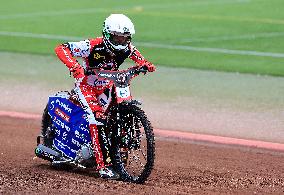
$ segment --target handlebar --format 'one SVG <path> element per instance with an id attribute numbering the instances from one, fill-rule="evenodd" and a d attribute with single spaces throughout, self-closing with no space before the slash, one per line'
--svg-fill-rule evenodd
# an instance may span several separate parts
<path id="1" fill-rule="evenodd" d="M 136 76 L 140 74 L 140 73 L 144 73 L 144 75 L 147 71 L 146 67 L 142 66 L 142 67 L 135 66 L 125 70 L 117 70 L 117 71 L 98 69 L 89 69 L 85 70 L 85 75 L 87 76 L 91 75 L 95 75 L 99 78 L 102 79 L 106 79 L 111 80 L 117 85 L 122 86 L 129 85 L 131 79 Z"/>
<path id="2" fill-rule="evenodd" d="M 111 73 L 109 74 L 118 73 L 124 73 L 128 72 L 134 74 L 132 73 L 136 74 L 145 73 L 143 74 L 147 73 L 147 67 L 143 66 L 141 67 L 132 67 L 128 69 L 124 70 L 117 70 L 115 71 L 111 70 L 107 70 L 95 68 L 91 68 L 84 71 L 84 73 L 86 76 L 93 75 L 98 75 L 100 73 Z"/>

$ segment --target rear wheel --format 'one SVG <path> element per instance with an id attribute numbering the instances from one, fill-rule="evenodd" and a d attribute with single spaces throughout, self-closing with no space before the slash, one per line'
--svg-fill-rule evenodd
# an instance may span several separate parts
<path id="1" fill-rule="evenodd" d="M 147 117 L 144 111 L 140 108 L 135 105 L 129 104 L 127 105 L 122 105 L 115 109 L 118 112 L 113 112 L 109 120 L 108 126 L 112 133 L 112 144 L 115 144 L 111 147 L 116 149 L 113 150 L 114 156 L 114 163 L 117 170 L 120 174 L 122 180 L 129 181 L 137 183 L 144 183 L 150 175 L 154 165 L 155 151 L 155 145 L 153 129 L 150 122 Z"/>
<path id="2" fill-rule="evenodd" d="M 45 107 L 42 118 L 42 126 L 41 133 L 43 137 L 43 145 L 48 146 L 46 147 L 52 148 L 53 144 L 54 132 L 52 130 L 53 127 L 52 120 L 49 114 L 48 113 L 48 108 L 46 105 L 46 109 Z"/>
<path id="3" fill-rule="evenodd" d="M 55 128 L 53 124 L 52 125 L 52 121 L 51 117 L 48 112 L 48 106 L 45 107 L 42 118 L 42 126 L 41 133 L 43 137 L 43 145 L 56 151 L 57 152 L 61 153 L 54 148 L 53 144 L 53 140 L 55 136 Z M 52 167 L 59 170 L 65 170 L 67 171 L 72 170 L 72 166 L 68 164 L 64 163 L 61 163 L 57 164 L 52 164 Z"/>

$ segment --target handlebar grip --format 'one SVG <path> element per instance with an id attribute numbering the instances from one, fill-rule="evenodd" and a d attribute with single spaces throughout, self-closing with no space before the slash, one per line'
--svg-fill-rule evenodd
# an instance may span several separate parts
<path id="1" fill-rule="evenodd" d="M 84 72 L 84 73 L 86 76 L 90 75 L 89 71 L 85 69 Z"/>
<path id="2" fill-rule="evenodd" d="M 91 75 L 95 75 L 96 73 L 94 69 L 85 69 L 84 72 L 85 75 L 87 76 Z"/>
<path id="3" fill-rule="evenodd" d="M 141 67 L 135 71 L 139 74 L 140 73 L 144 73 L 144 74 L 148 72 L 148 70 L 146 66 L 143 66 Z"/>

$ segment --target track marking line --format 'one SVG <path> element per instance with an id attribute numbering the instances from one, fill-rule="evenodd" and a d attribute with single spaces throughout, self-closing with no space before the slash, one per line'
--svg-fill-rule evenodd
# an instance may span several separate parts
<path id="1" fill-rule="evenodd" d="M 209 15 L 204 15 L 192 14 L 176 12 L 157 12 L 157 8 L 165 8 L 170 6 L 175 8 L 176 6 L 168 4 L 164 5 L 159 5 L 155 6 L 147 5 L 137 6 L 115 7 L 110 9 L 108 8 L 87 8 L 77 9 L 63 10 L 43 12 L 20 13 L 16 14 L 4 15 L 0 15 L 0 20 L 14 19 L 34 17 L 46 17 L 59 16 L 63 15 L 64 16 L 68 15 L 81 14 L 104 13 L 115 12 L 120 12 L 122 11 L 126 13 L 135 14 L 141 14 L 150 16 L 175 17 L 189 18 L 193 19 L 206 20 L 215 20 L 224 21 L 243 22 L 260 23 L 271 24 L 277 24 L 284 25 L 284 20 L 280 19 L 264 18 L 253 18 L 247 17 L 231 16 Z M 219 1 L 218 4 L 224 4 L 224 2 L 231 3 L 249 3 L 249 0 L 234 0 L 230 1 Z M 206 5 L 210 6 L 213 2 L 209 1 L 207 2 L 194 2 L 193 6 L 194 5 Z M 143 11 L 144 8 L 149 9 L 155 9 L 155 12 L 147 11 Z M 191 3 L 187 5 L 192 6 Z"/>
<path id="2" fill-rule="evenodd" d="M 237 50 L 218 48 L 208 48 L 187 46 L 177 45 L 168 45 L 156 43 L 144 42 L 135 42 L 135 45 L 145 47 L 164 49 L 184 50 L 185 51 L 203 52 L 212 53 L 220 53 L 234 55 L 241 55 L 254 56 L 265 57 L 280 58 L 284 58 L 284 53 L 280 53 L 262 52 L 258 51 L 242 50 Z M 58 35 L 42 34 L 38 34 L 26 32 L 18 32 L 0 31 L 0 36 L 8 36 L 21 37 L 38 38 L 43 39 L 58 40 L 73 41 L 85 39 L 83 37 L 67 36 Z"/>
<path id="3" fill-rule="evenodd" d="M 186 140 L 202 142 L 206 142 L 220 144 L 227 145 L 242 146 L 254 148 L 265 149 L 271 150 L 282 151 L 284 152 L 284 144 L 268 142 L 251 140 L 233 138 L 227 137 L 208 135 L 202 134 L 198 134 L 186 132 L 176 131 L 164 130 L 158 129 L 154 129 L 154 132 L 156 136 L 158 136 L 166 138 L 173 138 L 182 140 Z M 0 117 L 8 117 L 24 119 L 41 119 L 41 115 L 37 114 L 25 113 L 10 111 L 0 111 Z"/>
<path id="4" fill-rule="evenodd" d="M 227 137 L 217 136 L 202 134 L 188 133 L 190 132 L 173 131 L 167 130 L 155 129 L 154 131 L 156 135 L 167 138 L 174 138 L 182 140 L 187 140 L 201 142 L 208 142 L 212 143 L 228 145 L 239 146 L 244 146 L 254 148 L 266 149 L 270 150 L 283 151 L 284 153 L 284 144 L 268 142 L 254 140 L 250 140 L 235 138 Z"/>
<path id="5" fill-rule="evenodd" d="M 190 39 L 192 38 L 178 40 L 184 43 L 189 43 L 212 42 L 223 41 L 240 40 L 254 40 L 260 38 L 271 38 L 284 36 L 284 32 L 265 32 L 263 33 L 247 34 L 236 36 L 219 36 L 213 37 L 195 38 Z"/>
<path id="6" fill-rule="evenodd" d="M 139 42 L 137 42 L 136 45 L 139 46 L 149 47 L 156 48 L 170 49 L 181 50 L 191 51 L 200 52 L 215 53 L 219 53 L 235 55 L 243 55 L 252 56 L 267 57 L 280 58 L 284 58 L 284 53 L 277 53 L 265 52 L 246 50 L 236 50 L 219 48 L 215 48 L 197 47 L 188 46 L 174 45 L 167 45 L 155 43 Z"/>
<path id="7" fill-rule="evenodd" d="M 38 17 L 44 17 L 55 16 L 59 16 L 63 15 L 63 16 L 67 15 L 82 14 L 101 13 L 108 13 L 112 10 L 109 9 L 99 8 L 87 8 L 83 9 L 76 9 L 64 10 L 56 11 L 38 12 L 22 13 L 7 15 L 0 15 L 0 20 L 15 19 L 21 18 Z"/>
<path id="8" fill-rule="evenodd" d="M 27 119 L 41 119 L 42 117 L 42 116 L 38 114 L 24 113 L 20 112 L 8 111 L 0 111 L 0 116 L 5 116 L 14 118 Z"/>
<path id="9" fill-rule="evenodd" d="M 260 24 L 269 24 L 282 25 L 284 24 L 284 20 L 280 19 L 264 18 L 255 18 L 247 17 L 229 16 L 215 15 L 195 14 L 191 14 L 179 12 L 148 12 L 150 11 L 140 12 L 126 11 L 127 13 L 144 15 L 148 16 L 163 17 L 182 18 L 192 19 L 203 20 L 212 20 L 221 21 L 240 22 L 246 22 L 255 24 L 259 23 Z"/>
<path id="10" fill-rule="evenodd" d="M 77 41 L 85 39 L 83 37 L 69 36 L 57 35 L 43 34 L 39 34 L 27 32 L 14 32 L 4 31 L 0 31 L 0 36 L 6 36 L 17 37 L 34 38 L 43 39 L 56 40 Z"/>
<path id="11" fill-rule="evenodd" d="M 155 9 L 157 12 L 157 9 L 179 8 L 180 7 L 184 8 L 187 7 L 200 6 L 209 6 L 229 4 L 234 4 L 249 3 L 252 1 L 250 0 L 217 0 L 211 1 L 213 0 L 204 1 L 204 0 L 202 1 L 193 1 L 181 2 L 173 1 L 173 3 L 155 4 L 150 4 L 138 5 L 135 7 L 139 7 L 142 9 Z M 118 7 L 121 8 L 126 8 L 124 7 Z"/>
<path id="12" fill-rule="evenodd" d="M 175 2 L 171 4 L 143 4 L 136 6 L 123 6 L 109 8 L 88 8 L 63 10 L 53 11 L 40 12 L 20 13 L 14 14 L 0 15 L 0 20 L 15 19 L 19 18 L 40 17 L 53 16 L 68 15 L 81 14 L 102 13 L 107 13 L 115 11 L 113 10 L 121 11 L 125 11 L 125 9 L 130 10 L 137 10 L 137 8 L 148 9 L 158 9 L 178 7 L 182 6 L 184 9 L 184 6 L 201 6 L 205 5 L 206 6 L 222 4 L 235 4 L 244 3 L 248 3 L 252 0 L 217 0 L 213 1 L 209 0 L 208 1 L 204 1 L 200 2 L 201 1 L 187 2 L 179 3 Z"/>

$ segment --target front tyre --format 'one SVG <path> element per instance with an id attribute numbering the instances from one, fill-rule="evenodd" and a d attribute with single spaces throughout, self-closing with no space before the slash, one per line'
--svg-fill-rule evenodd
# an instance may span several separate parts
<path id="1" fill-rule="evenodd" d="M 113 158 L 115 167 L 121 176 L 121 180 L 137 183 L 144 183 L 150 175 L 154 165 L 155 153 L 155 143 L 153 129 L 150 122 L 147 117 L 145 113 L 142 109 L 135 105 L 131 104 L 123 104 L 116 107 L 116 112 L 112 112 L 110 119 L 109 117 L 108 126 L 109 128 L 114 135 L 112 135 L 112 142 L 114 150 L 114 156 Z"/>

